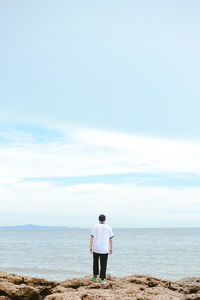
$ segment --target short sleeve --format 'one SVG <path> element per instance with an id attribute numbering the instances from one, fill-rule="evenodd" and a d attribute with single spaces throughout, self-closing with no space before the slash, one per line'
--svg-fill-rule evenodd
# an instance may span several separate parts
<path id="1" fill-rule="evenodd" d="M 91 234 L 90 234 L 93 238 L 95 235 L 95 227 L 93 227 L 91 231 Z"/>
<path id="2" fill-rule="evenodd" d="M 114 236 L 111 226 L 109 229 L 109 239 L 113 238 Z"/>

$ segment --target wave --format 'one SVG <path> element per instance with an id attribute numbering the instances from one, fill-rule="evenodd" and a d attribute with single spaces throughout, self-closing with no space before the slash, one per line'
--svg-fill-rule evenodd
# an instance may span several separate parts
<path id="1" fill-rule="evenodd" d="M 51 274 L 60 275 L 66 275 L 66 277 L 73 275 L 78 275 L 76 276 L 83 275 L 83 273 L 79 271 L 70 269 L 53 269 L 47 268 L 29 267 L 9 267 L 5 268 L 4 266 L 3 270 L 1 267 L 1 270 L 6 272 L 13 273 L 23 273 L 24 275 L 28 273 L 29 274 L 42 274 L 43 276 Z"/>

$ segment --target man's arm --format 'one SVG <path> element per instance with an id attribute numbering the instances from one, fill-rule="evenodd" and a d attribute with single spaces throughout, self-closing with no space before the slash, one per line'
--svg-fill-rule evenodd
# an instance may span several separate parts
<path id="1" fill-rule="evenodd" d="M 94 237 L 92 236 L 91 235 L 90 242 L 90 253 L 92 253 L 92 246 Z"/>
<path id="2" fill-rule="evenodd" d="M 110 249 L 110 253 L 111 255 L 113 251 L 112 248 L 112 238 L 109 239 Z"/>

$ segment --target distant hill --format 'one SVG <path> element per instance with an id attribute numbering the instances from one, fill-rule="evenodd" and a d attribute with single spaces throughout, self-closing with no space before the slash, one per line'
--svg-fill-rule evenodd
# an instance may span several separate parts
<path id="1" fill-rule="evenodd" d="M 44 226 L 40 225 L 27 224 L 25 225 L 8 226 L 0 226 L 0 230 L 3 229 L 79 229 L 79 227 L 72 227 L 56 226 Z"/>

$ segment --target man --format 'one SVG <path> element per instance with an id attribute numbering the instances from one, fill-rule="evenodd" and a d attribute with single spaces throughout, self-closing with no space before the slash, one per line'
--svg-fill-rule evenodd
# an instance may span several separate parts
<path id="1" fill-rule="evenodd" d="M 97 277 L 99 274 L 99 257 L 100 259 L 100 274 L 101 284 L 106 284 L 105 277 L 106 279 L 106 271 L 107 265 L 108 253 L 112 254 L 112 241 L 113 235 L 112 228 L 108 225 L 105 224 L 106 219 L 106 215 L 100 215 L 99 218 L 99 223 L 94 226 L 91 233 L 90 246 L 90 253 L 93 253 L 93 276 L 91 279 L 92 281 L 97 282 Z"/>

